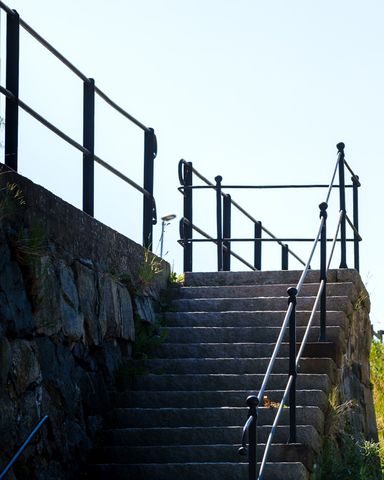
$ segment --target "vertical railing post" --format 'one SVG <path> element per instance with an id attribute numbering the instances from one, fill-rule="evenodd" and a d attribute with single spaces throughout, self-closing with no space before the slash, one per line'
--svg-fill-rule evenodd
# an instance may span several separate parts
<path id="1" fill-rule="evenodd" d="M 215 177 L 216 185 L 216 212 L 217 234 L 217 259 L 218 271 L 223 271 L 223 246 L 222 215 L 222 204 L 221 185 L 222 177 L 219 175 Z"/>
<path id="2" fill-rule="evenodd" d="M 90 153 L 91 155 L 83 154 L 83 211 L 92 216 L 94 216 L 94 156 L 95 110 L 95 84 L 94 79 L 90 78 L 84 82 L 83 91 L 83 145 Z"/>
<path id="3" fill-rule="evenodd" d="M 184 187 L 183 192 L 183 219 L 180 220 L 180 231 L 184 234 L 180 236 L 183 238 L 184 255 L 183 264 L 184 272 L 191 272 L 193 267 L 193 243 L 187 239 L 192 239 L 193 231 L 192 227 L 193 219 L 193 191 L 192 187 L 193 183 L 193 173 L 192 162 L 185 162 L 184 160 L 180 160 L 178 167 L 179 178 L 180 184 Z M 184 221 L 186 219 L 186 224 Z"/>
<path id="4" fill-rule="evenodd" d="M 262 239 L 261 241 L 262 233 L 262 223 L 256 221 L 254 225 L 254 236 L 255 240 L 254 245 L 254 265 L 255 269 L 260 270 L 261 270 L 262 245 Z"/>
<path id="5" fill-rule="evenodd" d="M 290 410 L 289 412 L 290 422 L 289 443 L 296 443 L 296 379 L 297 375 L 296 360 L 296 318 L 295 314 L 296 308 L 298 290 L 291 286 L 287 291 L 289 296 L 288 300 L 288 304 L 292 304 L 292 308 L 289 319 L 289 376 L 293 376 L 289 394 L 289 406 Z"/>
<path id="6" fill-rule="evenodd" d="M 231 238 L 231 196 L 227 194 L 224 196 L 223 205 L 223 238 Z M 230 271 L 231 256 L 230 253 L 230 241 L 224 239 L 223 243 L 224 247 L 223 252 L 223 271 Z"/>
<path id="7" fill-rule="evenodd" d="M 252 417 L 252 421 L 249 427 L 248 435 L 249 437 L 249 453 L 248 457 L 249 465 L 248 467 L 249 471 L 249 480 L 257 480 L 257 417 L 258 415 L 257 410 L 259 402 L 257 396 L 249 396 L 246 401 L 249 408 L 249 416 Z"/>
<path id="8" fill-rule="evenodd" d="M 353 224 L 357 232 L 359 231 L 359 226 L 358 205 L 358 189 L 361 185 L 359 181 L 359 177 L 355 175 L 352 176 L 353 190 Z M 359 238 L 358 234 L 354 231 L 354 266 L 357 271 L 359 271 Z"/>
<path id="9" fill-rule="evenodd" d="M 321 231 L 320 246 L 320 282 L 323 282 L 323 289 L 321 294 L 320 303 L 320 331 L 319 342 L 326 342 L 326 312 L 327 308 L 326 304 L 327 294 L 327 230 L 326 226 L 327 220 L 327 203 L 324 202 L 319 205 L 320 211 L 320 218 L 324 219 L 323 224 Z"/>
<path id="10" fill-rule="evenodd" d="M 144 188 L 149 194 L 149 196 L 144 195 L 143 200 L 143 246 L 152 251 L 153 237 L 154 211 L 153 185 L 154 183 L 154 160 L 157 154 L 157 145 L 156 136 L 152 128 L 148 128 L 145 132 L 144 137 Z"/>
<path id="11" fill-rule="evenodd" d="M 346 255 L 346 212 L 345 189 L 344 160 L 345 156 L 344 152 L 345 144 L 341 142 L 337 144 L 337 148 L 339 153 L 339 160 L 338 164 L 339 174 L 339 191 L 340 205 L 340 209 L 343 213 L 343 215 L 340 226 L 341 252 L 341 257 L 340 268 L 347 268 Z"/>
<path id="12" fill-rule="evenodd" d="M 6 88 L 14 95 L 15 99 L 6 98 L 5 115 L 5 164 L 17 172 L 18 166 L 18 105 L 17 101 L 19 96 L 19 40 L 20 20 L 17 12 L 13 9 L 13 13 L 7 13 L 7 20 L 6 49 Z"/>
<path id="13" fill-rule="evenodd" d="M 287 244 L 283 244 L 282 247 L 282 270 L 288 270 L 288 255 L 289 253 L 288 246 Z"/>

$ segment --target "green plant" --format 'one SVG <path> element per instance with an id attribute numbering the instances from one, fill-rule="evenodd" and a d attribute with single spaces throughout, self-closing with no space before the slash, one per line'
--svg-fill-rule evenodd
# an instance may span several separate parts
<path id="1" fill-rule="evenodd" d="M 359 311 L 367 307 L 368 294 L 367 293 L 365 290 L 361 290 L 357 297 L 353 303 L 353 310 L 355 311 Z"/>
<path id="2" fill-rule="evenodd" d="M 380 455 L 383 473 L 384 471 L 384 344 L 374 340 L 372 343 L 370 355 L 370 368 L 371 380 L 373 387 L 373 395 L 378 431 L 380 446 Z"/>
<path id="3" fill-rule="evenodd" d="M 139 281 L 143 289 L 143 290 L 152 284 L 156 276 L 163 271 L 163 267 L 161 261 L 147 249 L 144 249 L 144 256 L 143 261 L 140 266 L 138 271 L 138 275 Z"/>
<path id="4" fill-rule="evenodd" d="M 169 332 L 161 325 L 161 322 L 158 318 L 155 324 L 142 321 L 140 317 L 136 316 L 135 321 L 135 341 L 133 347 L 132 357 L 135 359 L 140 359 L 144 360 L 150 358 L 156 349 L 164 343 Z"/>
<path id="5" fill-rule="evenodd" d="M 0 188 L 0 220 L 15 214 L 20 207 L 25 205 L 25 201 L 22 192 L 17 184 L 8 182 L 6 185 Z M 8 172 L 2 172 L 0 175 L 4 175 Z"/>
<path id="6" fill-rule="evenodd" d="M 12 242 L 14 257 L 19 264 L 25 266 L 30 266 L 34 265 L 37 259 L 45 255 L 47 251 L 47 241 L 45 233 L 41 226 L 35 226 L 29 229 L 24 227 L 20 228 L 16 235 L 14 237 Z"/>
<path id="7" fill-rule="evenodd" d="M 169 283 L 174 284 L 183 284 L 184 282 L 184 274 L 177 274 L 176 272 L 172 271 L 171 272 L 169 278 Z"/>

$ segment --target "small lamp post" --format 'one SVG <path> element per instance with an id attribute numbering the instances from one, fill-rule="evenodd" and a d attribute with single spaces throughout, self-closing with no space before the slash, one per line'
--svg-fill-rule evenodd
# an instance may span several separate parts
<path id="1" fill-rule="evenodd" d="M 162 259 L 163 255 L 163 249 L 164 237 L 165 227 L 170 224 L 168 223 L 172 220 L 176 218 L 176 215 L 174 214 L 168 214 L 162 217 L 161 216 L 162 223 L 162 227 L 160 241 L 160 256 Z"/>

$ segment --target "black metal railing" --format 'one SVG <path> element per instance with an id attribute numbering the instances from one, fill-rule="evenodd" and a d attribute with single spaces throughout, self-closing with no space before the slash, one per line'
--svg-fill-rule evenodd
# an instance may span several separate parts
<path id="1" fill-rule="evenodd" d="M 180 238 L 179 242 L 184 248 L 184 272 L 193 271 L 193 243 L 208 242 L 216 244 L 217 248 L 217 271 L 229 271 L 231 267 L 231 255 L 252 270 L 262 270 L 262 242 L 274 242 L 281 246 L 281 270 L 287 270 L 289 265 L 289 256 L 294 257 L 301 265 L 305 266 L 305 262 L 289 247 L 287 242 L 313 242 L 314 238 L 277 237 L 264 227 L 261 221 L 256 219 L 236 202 L 223 190 L 236 189 L 290 189 L 329 188 L 329 184 L 291 185 L 222 185 L 222 179 L 220 175 L 215 177 L 215 184 L 211 182 L 193 167 L 193 164 L 182 159 L 179 163 L 178 168 L 180 185 L 179 190 L 183 195 L 183 216 L 180 221 Z M 340 268 L 347 268 L 346 253 L 346 242 L 354 242 L 354 267 L 359 271 L 359 242 L 361 238 L 358 232 L 358 190 L 360 186 L 359 177 L 354 174 L 344 159 L 344 145 L 339 156 L 343 158 L 339 170 L 339 185 L 334 184 L 337 169 L 335 169 L 332 179 L 332 186 L 339 189 L 339 195 L 340 211 L 345 212 L 340 227 L 341 232 L 340 239 L 336 239 L 341 245 L 341 257 Z M 193 220 L 193 206 L 194 190 L 216 190 L 216 236 L 210 235 L 196 225 Z M 254 224 L 254 238 L 241 238 L 231 237 L 231 227 L 232 205 Z M 235 242 L 250 242 L 254 244 L 254 258 L 252 264 L 233 251 L 231 245 Z M 346 215 L 346 201 L 345 190 L 353 188 L 353 221 Z M 346 186 L 345 182 L 344 166 L 352 173 L 352 183 Z M 346 238 L 346 222 L 351 226 L 353 233 L 353 238 Z M 204 183 L 203 185 L 193 185 L 193 179 L 194 175 Z M 198 233 L 201 237 L 193 238 L 193 231 Z M 326 204 L 329 200 L 330 190 L 326 198 Z M 264 232 L 268 237 L 263 237 Z M 331 238 L 326 242 L 332 242 Z"/>
<path id="2" fill-rule="evenodd" d="M 17 460 L 38 432 L 48 418 L 46 414 L 38 423 L 32 431 L 28 436 L 21 446 L 20 446 L 15 454 L 0 474 L 0 480 L 3 480 L 5 477 L 9 472 Z"/>
<path id="3" fill-rule="evenodd" d="M 192 163 L 181 159 L 178 168 L 180 185 L 179 190 L 183 195 L 183 216 L 180 221 L 180 238 L 179 243 L 184 247 L 184 272 L 193 271 L 193 243 L 202 242 L 211 242 L 217 245 L 217 266 L 219 271 L 229 271 L 231 267 L 231 255 L 252 270 L 261 270 L 262 260 L 262 242 L 271 241 L 280 245 L 282 249 L 282 269 L 288 269 L 288 254 L 292 255 L 300 264 L 305 265 L 302 259 L 283 242 L 290 239 L 278 238 L 263 225 L 261 221 L 257 220 L 227 194 L 222 189 L 253 188 L 269 188 L 254 186 L 222 186 L 222 176 L 215 177 L 216 184 L 212 183 L 193 167 Z M 216 191 L 216 238 L 210 235 L 193 223 L 193 190 L 212 189 Z M 232 205 L 254 224 L 254 238 L 231 238 L 231 227 Z M 231 242 L 252 242 L 254 246 L 254 259 L 252 264 L 236 253 L 231 246 Z M 193 174 L 205 183 L 205 185 L 193 185 Z M 204 238 L 193 238 L 193 231 L 198 233 Z M 261 236 L 263 232 L 268 235 L 268 239 Z"/>
<path id="4" fill-rule="evenodd" d="M 240 455 L 248 455 L 249 473 L 249 480 L 263 480 L 265 469 L 273 438 L 280 420 L 281 414 L 285 406 L 289 404 L 289 436 L 288 443 L 296 443 L 296 380 L 299 363 L 308 339 L 316 312 L 320 309 L 320 329 L 319 342 L 326 342 L 326 308 L 327 274 L 330 267 L 336 244 L 340 232 L 341 242 L 341 255 L 340 268 L 346 268 L 346 222 L 352 227 L 354 234 L 354 241 L 357 242 L 361 240 L 357 227 L 357 212 L 352 223 L 347 217 L 345 204 L 344 167 L 347 166 L 353 176 L 353 189 L 357 188 L 360 184 L 357 177 L 346 163 L 344 153 L 344 143 L 337 144 L 338 154 L 336 165 L 328 190 L 326 201 L 320 204 L 320 223 L 308 260 L 296 286 L 288 288 L 288 306 L 281 329 L 258 394 L 249 396 L 246 401 L 249 408 L 248 418 L 243 428 L 240 451 Z M 289 328 L 289 377 L 266 443 L 260 466 L 258 471 L 256 458 L 257 448 L 257 426 L 258 408 L 262 403 L 264 394 L 287 328 Z M 297 353 L 296 334 L 296 323 L 295 312 L 299 294 L 307 276 L 314 254 L 320 242 L 320 273 L 319 286 L 304 335 Z M 340 208 L 339 216 L 329 255 L 327 257 L 327 212 L 328 204 L 332 190 L 338 186 L 334 184 L 337 171 L 339 172 Z M 358 248 L 355 252 L 355 266 L 358 265 Z M 249 446 L 247 450 L 247 434 Z M 357 203 L 357 197 L 353 199 Z"/>
<path id="5" fill-rule="evenodd" d="M 0 92 L 6 97 L 5 114 L 5 164 L 14 171 L 18 171 L 19 115 L 20 108 L 62 139 L 83 154 L 83 198 L 82 205 L 83 211 L 94 217 L 94 163 L 97 163 L 131 186 L 143 195 L 143 218 L 142 222 L 143 234 L 143 246 L 151 250 L 153 241 L 153 225 L 157 223 L 156 206 L 153 194 L 154 186 L 154 160 L 157 154 L 157 140 L 153 129 L 146 126 L 131 115 L 113 101 L 95 85 L 94 79 L 87 77 L 22 19 L 17 12 L 0 1 L 0 8 L 7 13 L 6 56 L 6 87 L 0 85 Z M 80 79 L 83 83 L 83 144 L 81 145 L 34 110 L 19 98 L 20 27 L 26 31 Z M 96 94 L 116 111 L 135 125 L 144 132 L 144 165 L 143 186 L 139 185 L 96 155 L 94 150 L 95 140 L 95 98 Z"/>

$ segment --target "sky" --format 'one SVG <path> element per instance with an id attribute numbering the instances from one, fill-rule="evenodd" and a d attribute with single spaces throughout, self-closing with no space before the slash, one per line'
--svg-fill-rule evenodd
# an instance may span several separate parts
<path id="1" fill-rule="evenodd" d="M 64 0 L 8 0 L 7 5 L 17 10 L 21 17 L 80 69 L 87 76 L 95 79 L 97 86 L 144 124 L 155 129 L 158 142 L 158 155 L 155 161 L 155 193 L 158 217 L 172 212 L 178 216 L 166 228 L 164 242 L 165 258 L 179 274 L 182 270 L 182 249 L 178 244 L 178 222 L 182 214 L 182 197 L 178 191 L 177 165 L 181 158 L 193 162 L 194 167 L 212 181 L 216 175 L 222 175 L 224 184 L 256 184 L 329 183 L 336 160 L 336 143 L 346 143 L 346 159 L 360 179 L 361 276 L 371 296 L 371 317 L 376 329 L 384 328 L 382 221 L 381 216 L 384 170 L 381 140 L 384 129 L 384 3 L 380 0 L 263 0 L 148 0 L 144 2 L 129 0 Z M 82 137 L 82 83 L 26 33 L 21 33 L 20 98 L 81 143 Z M 76 206 L 81 207 L 81 178 L 82 156 L 21 112 L 20 117 L 20 172 Z M 232 197 L 278 237 L 314 237 L 318 225 L 319 203 L 325 200 L 326 190 L 231 191 Z M 98 100 L 96 104 L 96 154 L 137 182 L 142 183 L 143 132 Z M 141 239 L 141 195 L 97 166 L 95 217 L 140 243 Z M 215 192 L 195 191 L 194 196 L 194 222 L 215 237 Z M 215 270 L 216 253 L 214 245 L 201 244 L 194 246 L 194 270 Z M 280 248 L 269 243 L 263 245 L 263 269 L 279 269 Z M 252 237 L 252 224 L 233 213 L 233 236 Z M 333 236 L 338 208 L 337 191 L 330 199 L 328 234 Z M 2 14 L 1 29 L 1 83 L 4 84 L 4 18 Z M 290 247 L 305 259 L 309 256 L 310 245 L 290 243 Z M 252 244 L 239 245 L 235 249 L 252 262 Z M 154 231 L 154 250 L 159 252 L 160 220 Z M 351 251 L 348 255 L 348 266 L 353 266 Z M 340 260 L 337 249 L 333 266 Z M 346 208 L 352 217 L 351 203 Z M 234 262 L 234 269 L 243 268 Z"/>

